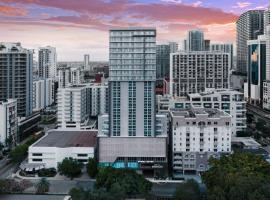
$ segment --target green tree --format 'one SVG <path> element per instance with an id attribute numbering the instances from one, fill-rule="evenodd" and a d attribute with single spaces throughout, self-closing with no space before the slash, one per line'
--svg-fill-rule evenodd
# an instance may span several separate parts
<path id="1" fill-rule="evenodd" d="M 9 155 L 9 156 L 14 163 L 20 162 L 26 157 L 28 149 L 28 145 L 24 144 L 20 145 L 19 145 L 12 150 Z"/>
<path id="2" fill-rule="evenodd" d="M 219 159 L 210 159 L 210 163 L 211 167 L 208 171 L 203 174 L 202 178 L 207 187 L 207 192 L 208 200 L 236 200 L 266 199 L 270 199 L 270 191 L 266 188 L 270 188 L 270 165 L 262 157 L 247 153 L 235 153 L 228 156 L 223 156 Z"/>
<path id="3" fill-rule="evenodd" d="M 72 179 L 79 176 L 81 173 L 82 164 L 77 161 L 76 159 L 70 158 L 66 158 L 61 162 L 63 163 L 59 163 L 58 167 L 58 171 L 62 174 Z"/>
<path id="4" fill-rule="evenodd" d="M 49 191 L 50 184 L 47 180 L 46 178 L 42 178 L 37 184 L 35 187 L 36 187 L 36 193 L 41 194 L 43 194 Z"/>
<path id="5" fill-rule="evenodd" d="M 174 199 L 177 200 L 199 200 L 200 198 L 200 191 L 199 186 L 197 182 L 193 180 L 188 180 L 188 181 L 184 183 L 179 185 L 176 190 L 174 195 Z"/>
<path id="6" fill-rule="evenodd" d="M 92 178 L 95 178 L 98 172 L 98 169 L 97 162 L 94 158 L 90 158 L 88 161 L 87 166 L 86 164 L 87 170 L 88 175 Z"/>

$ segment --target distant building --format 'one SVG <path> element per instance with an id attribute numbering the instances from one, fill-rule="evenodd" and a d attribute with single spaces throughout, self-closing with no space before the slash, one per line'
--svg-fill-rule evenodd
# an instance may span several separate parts
<path id="1" fill-rule="evenodd" d="M 189 51 L 203 51 L 205 50 L 205 46 L 204 33 L 202 31 L 198 30 L 192 30 L 188 32 L 188 34 L 186 42 L 186 50 Z"/>
<path id="2" fill-rule="evenodd" d="M 245 94 L 246 98 L 249 102 L 250 103 L 257 105 L 262 105 L 263 103 L 263 82 L 266 81 L 266 72 L 267 74 L 266 67 L 266 39 L 265 35 L 260 35 L 257 40 L 249 40 L 247 44 L 248 46 L 248 62 L 247 60 L 248 68 L 248 72 L 247 70 L 248 77 L 248 81 L 245 85 Z"/>
<path id="3" fill-rule="evenodd" d="M 48 46 L 44 47 L 40 47 L 39 50 L 38 55 L 39 77 L 44 78 L 50 78 L 55 79 L 57 75 L 57 58 L 56 49 L 55 47 Z"/>
<path id="4" fill-rule="evenodd" d="M 5 146 L 12 145 L 17 143 L 18 121 L 17 116 L 17 100 L 13 99 L 9 99 L 6 101 L 1 101 L 0 104 L 0 143 Z"/>
<path id="5" fill-rule="evenodd" d="M 84 62 L 83 69 L 88 71 L 92 71 L 90 64 L 90 55 L 89 54 L 85 54 L 84 57 Z"/>
<path id="6" fill-rule="evenodd" d="M 156 74 L 157 78 L 169 78 L 170 62 L 170 45 L 157 45 L 156 48 Z"/>
<path id="7" fill-rule="evenodd" d="M 174 42 L 169 42 L 168 45 L 169 43 L 170 53 L 174 53 L 178 51 L 178 43 Z"/>
<path id="8" fill-rule="evenodd" d="M 245 131 L 247 127 L 246 116 L 246 102 L 244 98 L 244 94 L 240 92 L 226 89 L 222 89 L 218 90 L 210 90 L 203 93 L 197 93 L 191 94 L 186 98 L 176 98 L 169 96 L 157 96 L 157 111 L 163 113 L 169 112 L 170 109 L 187 109 L 193 106 L 201 106 L 205 108 L 213 108 L 222 110 L 232 116 L 232 121 L 231 125 L 232 129 L 232 135 L 237 135 L 237 132 Z"/>
<path id="9" fill-rule="evenodd" d="M 83 81 L 82 82 L 81 69 L 79 68 L 71 68 L 71 73 L 70 71 L 71 75 L 71 85 L 77 85 L 82 83 Z"/>
<path id="10" fill-rule="evenodd" d="M 230 69 L 234 68 L 233 67 L 233 44 L 227 44 L 223 43 L 225 44 L 211 44 L 209 48 L 211 49 L 209 50 L 213 52 L 214 51 L 226 53 L 229 53 L 231 58 L 230 57 L 231 63 L 231 67 Z"/>
<path id="11" fill-rule="evenodd" d="M 64 88 L 60 88 L 58 89 L 57 100 L 57 113 L 58 127 L 62 129 L 70 128 L 77 129 L 83 129 L 87 128 L 87 123 L 88 119 L 86 97 L 86 87 L 84 86 L 69 86 L 71 87 Z"/>
<path id="12" fill-rule="evenodd" d="M 262 35 L 264 32 L 264 11 L 262 10 L 249 10 L 241 15 L 237 21 L 237 39 L 236 43 L 237 47 L 237 71 L 243 73 L 247 73 L 247 58 L 248 52 L 247 41 L 250 40 L 256 40 L 258 36 L 258 35 Z"/>
<path id="13" fill-rule="evenodd" d="M 0 64 L 1 68 L 0 79 L 0 101 L 5 101 L 8 99 L 17 99 L 17 112 L 19 117 L 26 117 L 32 114 L 32 106 L 33 98 L 32 94 L 33 90 L 33 51 L 23 48 L 20 43 L 0 43 Z"/>
<path id="14" fill-rule="evenodd" d="M 218 157 L 222 153 L 231 153 L 231 116 L 223 111 L 216 109 L 210 109 L 199 107 L 192 107 L 189 109 L 175 110 L 171 110 L 170 114 L 171 122 L 171 129 L 172 131 L 170 136 L 171 140 L 172 164 L 173 176 L 176 177 L 179 175 L 194 173 L 194 174 L 208 170 L 209 167 L 208 162 L 209 157 Z"/>
<path id="15" fill-rule="evenodd" d="M 270 24 L 270 5 L 267 9 L 266 11 L 265 9 L 264 16 L 264 34 L 268 33 L 267 32 L 267 26 L 269 26 Z"/>
<path id="16" fill-rule="evenodd" d="M 33 109 L 34 111 L 38 111 L 44 109 L 48 106 L 52 105 L 54 101 L 54 82 L 52 78 L 46 78 L 48 79 L 43 79 L 35 80 L 33 83 Z"/>
<path id="17" fill-rule="evenodd" d="M 109 112 L 109 96 L 108 85 L 107 83 L 103 84 L 102 84 L 91 83 L 86 85 L 87 111 L 90 117 L 96 117 L 101 114 L 104 114 Z"/>
<path id="18" fill-rule="evenodd" d="M 70 67 L 62 67 L 58 69 L 59 84 L 59 88 L 64 88 L 69 86 L 70 84 L 71 86 L 71 71 Z"/>
<path id="19" fill-rule="evenodd" d="M 170 94 L 174 96 L 186 96 L 187 94 L 204 92 L 206 88 L 214 88 L 216 89 L 229 88 L 229 70 L 231 67 L 231 58 L 230 54 L 221 52 L 201 51 L 194 52 L 184 51 L 179 51 L 179 52 L 171 54 L 170 69 Z"/>
<path id="20" fill-rule="evenodd" d="M 52 167 L 57 169 L 59 163 L 60 163 L 66 158 L 70 157 L 77 160 L 82 163 L 86 164 L 90 158 L 94 158 L 96 150 L 96 139 L 97 131 L 93 130 L 89 131 L 73 131 L 67 130 L 63 131 L 63 130 L 54 129 L 48 131 L 48 133 L 36 142 L 29 147 L 28 156 L 28 161 L 30 165 L 27 167 L 34 166 L 39 167 L 39 166 L 47 168 L 52 168 Z"/>
<path id="21" fill-rule="evenodd" d="M 204 50 L 206 51 L 210 51 L 210 49 L 211 43 L 210 45 L 211 41 L 209 40 L 204 40 Z"/>

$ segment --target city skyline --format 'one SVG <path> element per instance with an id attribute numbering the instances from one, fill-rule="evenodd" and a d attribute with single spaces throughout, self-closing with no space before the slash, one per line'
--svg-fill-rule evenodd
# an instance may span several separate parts
<path id="1" fill-rule="evenodd" d="M 51 45 L 57 48 L 58 56 L 58 61 L 83 61 L 83 54 L 90 54 L 91 61 L 103 61 L 108 60 L 108 43 L 109 37 L 108 32 L 109 28 L 135 26 L 152 26 L 157 28 L 157 43 L 159 44 L 171 41 L 180 42 L 185 38 L 188 30 L 193 29 L 202 29 L 205 33 L 205 38 L 215 42 L 226 42 L 235 43 L 235 22 L 241 13 L 251 9 L 265 9 L 267 6 L 267 0 L 244 1 L 226 1 L 224 0 L 216 2 L 212 0 L 205 1 L 183 0 L 161 0 L 157 1 L 149 0 L 127 0 L 105 1 L 101 0 L 89 1 L 85 0 L 75 1 L 58 1 L 22 0 L 2 0 L 0 4 L 0 24 L 6 28 L 0 34 L 3 41 L 14 42 L 20 41 L 26 48 L 37 49 L 41 46 Z"/>

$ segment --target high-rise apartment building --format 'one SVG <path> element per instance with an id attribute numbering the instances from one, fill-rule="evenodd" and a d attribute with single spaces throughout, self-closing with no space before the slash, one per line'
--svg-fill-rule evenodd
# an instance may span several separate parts
<path id="1" fill-rule="evenodd" d="M 9 99 L 6 101 L 1 101 L 0 104 L 0 143 L 5 146 L 8 146 L 16 143 L 17 139 L 18 126 L 17 111 L 17 100 L 15 99 Z"/>
<path id="2" fill-rule="evenodd" d="M 128 28 L 126 29 L 114 29 L 110 30 L 110 50 L 109 101 L 109 114 L 99 116 L 99 121 L 104 123 L 99 123 L 99 161 L 101 165 L 119 168 L 148 169 L 154 170 L 153 166 L 157 164 L 162 168 L 167 164 L 166 148 L 167 134 L 164 128 L 167 123 L 166 115 L 156 115 L 155 110 L 155 92 L 156 70 L 156 30 L 152 28 Z"/>
<path id="3" fill-rule="evenodd" d="M 258 35 L 262 35 L 264 32 L 264 11 L 262 10 L 249 10 L 241 15 L 237 21 L 237 39 L 236 43 L 237 47 L 237 71 L 246 74 L 247 72 L 247 58 L 248 52 L 247 41 L 250 40 L 256 40 L 258 36 Z"/>
<path id="4" fill-rule="evenodd" d="M 110 70 L 109 68 L 110 105 L 110 134 L 113 136 L 155 136 L 155 94 L 156 68 L 156 29 L 147 29 L 139 28 L 137 29 L 115 29 L 110 31 Z"/>
<path id="5" fill-rule="evenodd" d="M 108 84 L 106 83 L 101 84 L 97 83 L 91 83 L 86 85 L 87 99 L 87 111 L 90 117 L 96 117 L 99 115 L 104 114 L 109 112 L 109 104 L 108 106 L 109 100 L 109 95 Z"/>
<path id="6" fill-rule="evenodd" d="M 186 96 L 187 94 L 204 92 L 206 88 L 214 88 L 216 89 L 229 88 L 229 70 L 231 67 L 231 59 L 230 54 L 221 52 L 201 51 L 194 52 L 186 51 L 181 51 L 171 55 L 170 64 L 170 94 L 174 96 Z"/>
<path id="7" fill-rule="evenodd" d="M 225 53 L 229 53 L 231 58 L 230 61 L 231 59 L 231 68 L 233 68 L 233 44 L 211 44 L 210 47 L 210 51 L 217 51 Z"/>
<path id="8" fill-rule="evenodd" d="M 268 33 L 267 32 L 267 26 L 269 26 L 270 24 L 270 5 L 267 9 L 266 11 L 265 9 L 264 16 L 264 34 Z"/>
<path id="9" fill-rule="evenodd" d="M 178 43 L 174 42 L 169 42 L 170 53 L 174 53 L 178 51 Z"/>
<path id="10" fill-rule="evenodd" d="M 43 109 L 53 104 L 54 100 L 54 82 L 52 78 L 47 78 L 49 79 L 44 79 L 34 80 L 33 85 L 33 110 L 38 111 Z"/>
<path id="11" fill-rule="evenodd" d="M 70 67 L 60 67 L 62 68 L 58 68 L 58 72 L 59 84 L 59 88 L 64 88 L 70 85 L 71 85 L 71 71 Z"/>
<path id="12" fill-rule="evenodd" d="M 186 41 L 186 45 L 187 51 L 203 51 L 205 50 L 205 46 L 204 33 L 202 31 L 198 30 L 190 30 L 188 33 L 187 39 Z"/>
<path id="13" fill-rule="evenodd" d="M 8 99 L 17 99 L 17 103 L 18 115 L 20 117 L 26 117 L 32 114 L 32 108 L 33 74 L 32 69 L 33 71 L 33 51 L 23 48 L 20 43 L 0 43 L 0 101 L 5 101 Z"/>
<path id="14" fill-rule="evenodd" d="M 46 78 L 51 78 L 55 79 L 57 75 L 57 58 L 56 49 L 55 47 L 47 46 L 45 47 L 43 47 L 39 48 L 38 58 L 39 72 L 39 77 Z"/>
<path id="15" fill-rule="evenodd" d="M 162 79 L 167 78 L 169 78 L 170 54 L 170 46 L 165 44 L 163 45 L 157 45 L 156 54 L 156 73 L 157 79 L 162 78 Z"/>
<path id="16" fill-rule="evenodd" d="M 86 91 L 86 87 L 84 86 L 69 86 L 71 87 L 64 88 L 60 88 L 58 89 L 57 100 L 57 113 L 58 127 L 63 129 L 68 128 L 78 129 L 82 129 L 86 128 L 87 124 L 87 120 L 88 116 L 87 112 Z"/>
<path id="17" fill-rule="evenodd" d="M 255 40 L 250 40 L 247 42 L 248 48 L 248 58 L 247 62 L 248 68 L 247 75 L 248 81 L 245 85 L 245 96 L 249 102 L 250 103 L 258 105 L 262 105 L 263 101 L 263 82 L 266 81 L 266 73 L 267 75 L 266 66 L 266 39 L 265 35 L 261 35 Z"/>
<path id="18" fill-rule="evenodd" d="M 82 83 L 81 69 L 79 68 L 71 68 L 71 84 L 73 85 L 77 85 Z"/>

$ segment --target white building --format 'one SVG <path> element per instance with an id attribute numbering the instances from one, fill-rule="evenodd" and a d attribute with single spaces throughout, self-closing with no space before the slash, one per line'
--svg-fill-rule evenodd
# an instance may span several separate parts
<path id="1" fill-rule="evenodd" d="M 59 84 L 59 88 L 63 88 L 67 87 L 71 85 L 71 71 L 70 67 L 62 67 L 58 69 L 58 74 L 59 82 L 58 80 Z"/>
<path id="2" fill-rule="evenodd" d="M 210 51 L 214 52 L 212 51 L 214 51 L 226 53 L 229 53 L 231 58 L 230 57 L 231 63 L 231 67 L 230 69 L 234 68 L 233 67 L 233 44 L 219 43 L 219 44 L 217 43 L 215 44 L 210 44 Z"/>
<path id="3" fill-rule="evenodd" d="M 266 29 L 265 37 L 266 41 L 266 77 L 265 77 L 266 79 L 263 84 L 263 108 L 266 109 L 270 110 L 270 25 L 268 25 Z M 270 9 L 269 7 L 268 14 L 270 16 Z M 269 23 L 270 21 L 270 17 L 269 18 Z"/>
<path id="4" fill-rule="evenodd" d="M 55 47 L 47 46 L 45 47 L 40 47 L 39 50 L 39 71 L 39 77 L 46 78 L 51 78 L 55 79 L 57 74 L 57 58 L 56 49 Z"/>
<path id="5" fill-rule="evenodd" d="M 52 78 L 46 78 L 48 79 L 43 79 L 35 80 L 33 83 L 33 109 L 34 111 L 38 111 L 43 109 L 51 105 L 54 101 L 54 82 Z"/>
<path id="6" fill-rule="evenodd" d="M 92 71 L 89 60 L 90 60 L 90 55 L 89 54 L 85 54 L 84 57 L 84 70 L 91 71 Z"/>
<path id="7" fill-rule="evenodd" d="M 84 86 L 69 86 L 71 87 L 64 88 L 60 88 L 58 89 L 57 100 L 58 101 L 57 108 L 57 113 L 58 127 L 63 129 L 64 128 L 83 129 L 87 128 L 88 118 L 86 103 L 86 87 Z"/>
<path id="8" fill-rule="evenodd" d="M 98 115 L 108 113 L 109 109 L 109 99 L 108 95 L 109 95 L 108 87 L 108 83 L 99 84 L 97 83 L 91 83 L 86 85 L 87 97 L 87 111 L 90 117 L 97 117 Z"/>
<path id="9" fill-rule="evenodd" d="M 208 170 L 208 160 L 210 156 L 219 156 L 220 153 L 231 153 L 231 116 L 223 111 L 216 109 L 210 109 L 199 107 L 193 107 L 189 109 L 175 110 L 171 110 L 170 114 L 171 120 L 171 130 L 172 166 L 174 176 L 192 172 L 196 173 Z"/>
<path id="10" fill-rule="evenodd" d="M 218 89 L 225 88 L 229 88 L 229 70 L 231 67 L 231 57 L 229 53 L 218 52 L 202 51 L 193 52 L 183 51 L 179 51 L 179 52 L 171 54 L 170 65 L 170 94 L 174 96 L 186 96 L 187 94 L 194 93 L 204 92 L 206 88 L 213 88 Z"/>
<path id="11" fill-rule="evenodd" d="M 171 109 L 178 109 L 189 108 L 192 106 L 201 106 L 207 108 L 212 108 L 219 109 L 224 111 L 232 116 L 232 124 L 231 122 L 232 130 L 232 135 L 236 135 L 238 132 L 243 131 L 247 128 L 246 119 L 246 103 L 244 99 L 244 94 L 240 92 L 232 90 L 226 89 L 222 89 L 220 90 L 210 90 L 203 93 L 197 93 L 191 94 L 186 98 L 180 98 L 169 96 L 157 96 L 157 108 L 158 112 L 167 112 Z"/>
<path id="12" fill-rule="evenodd" d="M 87 163 L 89 158 L 94 158 L 95 154 L 96 143 L 96 139 L 97 131 L 65 131 L 55 129 L 57 130 L 51 130 L 44 136 L 36 142 L 29 147 L 28 154 L 28 162 L 31 164 L 35 164 L 36 167 L 37 163 L 46 168 L 50 168 L 52 167 L 57 169 L 58 163 L 62 162 L 66 158 L 70 157 L 79 161 L 83 163 Z"/>
<path id="13" fill-rule="evenodd" d="M 7 99 L 9 100 L 0 102 L 0 143 L 4 145 L 4 146 L 9 144 L 6 143 L 8 138 L 9 141 L 11 138 L 11 143 L 15 144 L 17 140 L 18 123 L 17 118 L 17 100 L 13 99 Z"/>
<path id="14" fill-rule="evenodd" d="M 81 71 L 80 68 L 72 68 L 70 69 L 71 71 L 71 85 L 77 85 L 82 83 Z"/>

